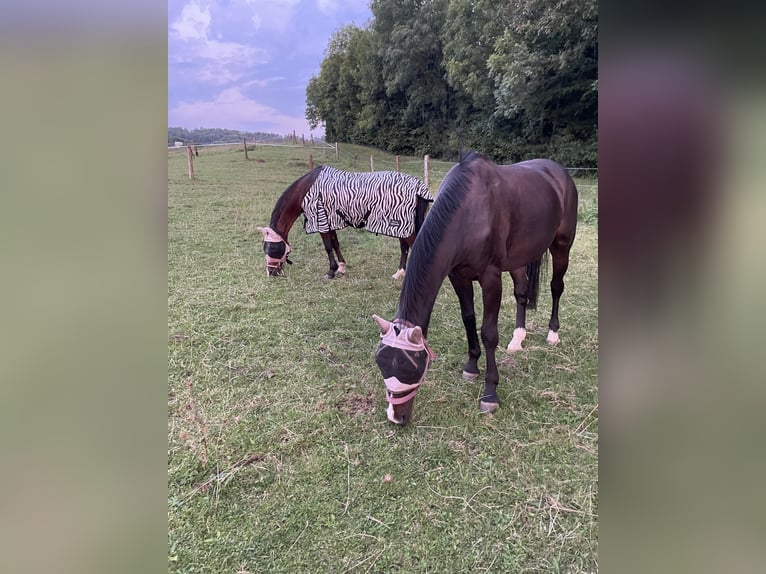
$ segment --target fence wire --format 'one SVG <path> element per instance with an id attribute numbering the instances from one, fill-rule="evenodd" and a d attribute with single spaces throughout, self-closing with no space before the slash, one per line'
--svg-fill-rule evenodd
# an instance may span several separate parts
<path id="1" fill-rule="evenodd" d="M 372 168 L 376 171 L 396 171 L 398 166 L 399 171 L 418 172 L 424 174 L 420 177 L 425 180 L 425 158 L 419 159 L 389 159 L 373 155 L 367 156 L 357 153 L 352 153 L 354 167 L 361 171 L 366 171 Z M 276 138 L 269 140 L 245 141 L 249 149 L 260 147 L 277 147 L 310 150 L 331 151 L 344 156 L 342 144 L 339 153 L 336 144 L 331 144 L 322 139 L 304 140 L 300 143 L 292 143 L 289 138 Z M 430 182 L 441 181 L 457 162 L 434 159 L 429 157 L 428 166 L 428 178 Z M 184 151 L 190 146 L 194 149 L 243 146 L 245 142 L 241 140 L 234 142 L 223 142 L 200 144 L 186 144 L 182 146 L 168 146 L 168 152 Z M 573 177 L 598 179 L 598 168 L 584 167 L 565 167 Z M 368 165 L 368 157 L 371 161 Z"/>

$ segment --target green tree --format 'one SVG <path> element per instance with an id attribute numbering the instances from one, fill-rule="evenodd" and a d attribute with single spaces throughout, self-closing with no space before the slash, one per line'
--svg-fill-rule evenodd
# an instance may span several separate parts
<path id="1" fill-rule="evenodd" d="M 495 155 L 495 141 L 510 131 L 510 122 L 504 120 L 499 122 L 495 116 L 495 99 L 488 64 L 497 37 L 502 34 L 506 25 L 503 11 L 498 12 L 498 0 L 450 0 L 445 25 L 442 29 L 444 64 L 449 85 L 455 92 L 452 123 L 450 131 L 450 148 L 458 150 L 473 148 Z"/>
<path id="2" fill-rule="evenodd" d="M 448 0 L 374 0 L 371 5 L 374 18 L 372 28 L 376 38 L 377 53 L 380 59 L 383 83 L 398 129 L 389 147 L 392 151 L 407 153 L 424 152 L 439 153 L 445 146 L 450 119 L 453 92 L 448 85 L 444 68 L 441 33 L 446 19 Z"/>
<path id="3" fill-rule="evenodd" d="M 597 105 L 597 0 L 515 0 L 506 7 L 507 26 L 496 41 L 493 53 L 488 60 L 488 68 L 495 87 L 496 113 L 506 118 L 517 118 L 525 136 L 533 143 L 551 142 L 556 136 L 568 135 L 585 140 L 595 140 Z"/>
<path id="4" fill-rule="evenodd" d="M 308 83 L 306 116 L 313 127 L 324 122 L 327 138 L 373 146 L 397 153 L 427 153 L 449 157 L 466 148 L 478 149 L 500 161 L 524 159 L 533 156 L 548 156 L 563 162 L 596 165 L 597 83 L 597 5 L 595 0 L 371 0 L 372 22 L 366 30 L 350 26 L 338 30 L 330 41 L 319 74 Z"/>
<path id="5" fill-rule="evenodd" d="M 351 141 L 356 119 L 360 113 L 361 107 L 358 97 L 360 88 L 354 77 L 351 49 L 354 37 L 365 32 L 357 27 L 349 25 L 337 30 L 331 38 L 322 63 L 319 76 L 312 77 L 307 88 L 307 109 L 306 116 L 312 130 L 322 121 L 324 121 L 326 137 L 331 140 Z"/>

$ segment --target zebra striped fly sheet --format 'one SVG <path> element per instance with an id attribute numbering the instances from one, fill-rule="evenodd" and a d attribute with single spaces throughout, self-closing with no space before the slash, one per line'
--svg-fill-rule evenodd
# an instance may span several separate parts
<path id="1" fill-rule="evenodd" d="M 386 171 L 367 173 L 347 172 L 325 165 L 302 202 L 305 219 L 305 230 L 308 234 L 340 229 L 347 226 L 364 227 L 370 232 L 400 238 L 408 237 L 415 232 L 415 211 L 418 196 L 430 201 L 434 200 L 425 184 L 415 177 L 393 171 Z"/>

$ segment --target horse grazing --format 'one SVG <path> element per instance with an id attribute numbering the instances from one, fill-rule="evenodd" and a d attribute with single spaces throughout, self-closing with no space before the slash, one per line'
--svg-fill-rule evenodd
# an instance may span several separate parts
<path id="1" fill-rule="evenodd" d="M 388 403 L 387 416 L 390 421 L 403 425 L 411 418 L 414 398 L 434 356 L 426 340 L 432 310 L 443 279 L 448 277 L 457 295 L 468 342 L 468 360 L 463 369 L 463 379 L 472 381 L 479 373 L 477 362 L 481 354 L 474 310 L 473 280 L 478 280 L 482 290 L 483 312 L 481 335 L 486 353 L 485 385 L 480 401 L 480 412 L 492 412 L 500 405 L 496 390 L 499 379 L 495 356 L 498 339 L 497 324 L 502 292 L 502 271 L 509 271 L 513 281 L 517 309 L 514 336 L 507 350 L 519 350 L 525 335 L 526 308 L 536 308 L 540 269 L 544 255 L 549 250 L 553 260 L 551 287 L 553 303 L 547 340 L 551 344 L 558 344 L 558 311 L 571 247 L 575 238 L 577 215 L 577 190 L 566 169 L 551 160 L 537 159 L 510 165 L 497 165 L 479 153 L 471 152 L 449 171 L 439 189 L 436 200 L 413 248 L 409 269 L 402 286 L 396 318 L 390 322 L 374 315 L 381 332 L 381 341 L 375 353 L 376 362 L 384 378 Z"/>
<path id="2" fill-rule="evenodd" d="M 284 275 L 284 263 L 292 263 L 288 258 L 291 248 L 288 241 L 288 233 L 301 213 L 305 215 L 304 226 L 307 234 L 319 232 L 329 259 L 329 270 L 325 277 L 331 279 L 338 273 L 345 273 L 345 260 L 341 252 L 336 231 L 349 225 L 358 228 L 364 227 L 370 232 L 400 238 L 401 255 L 399 269 L 392 278 L 398 279 L 404 276 L 408 254 L 427 213 L 429 204 L 433 199 L 427 187 L 417 178 L 397 172 L 388 171 L 367 173 L 346 172 L 327 166 L 319 166 L 292 183 L 280 196 L 273 210 L 269 227 L 257 227 L 263 233 L 267 276 Z M 332 251 L 337 255 L 337 263 Z"/>

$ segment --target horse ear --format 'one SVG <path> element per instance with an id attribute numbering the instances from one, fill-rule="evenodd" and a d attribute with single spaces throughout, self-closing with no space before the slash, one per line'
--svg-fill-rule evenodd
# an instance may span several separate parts
<path id="1" fill-rule="evenodd" d="M 391 323 L 374 314 L 373 318 L 380 328 L 381 330 L 381 334 L 385 335 L 390 329 Z"/>
<path id="2" fill-rule="evenodd" d="M 423 340 L 423 335 L 422 330 L 420 326 L 416 326 L 409 331 L 407 336 L 410 343 L 415 344 L 422 344 Z"/>

